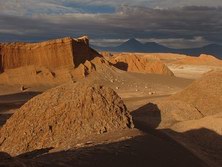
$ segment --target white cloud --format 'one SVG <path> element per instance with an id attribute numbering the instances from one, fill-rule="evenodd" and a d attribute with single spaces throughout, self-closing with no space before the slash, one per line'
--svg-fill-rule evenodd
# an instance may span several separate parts
<path id="1" fill-rule="evenodd" d="M 85 12 L 83 8 L 87 5 L 88 9 L 92 8 L 96 6 L 99 8 L 99 7 L 103 7 L 105 5 L 114 7 L 118 9 L 121 5 L 137 6 L 162 9 L 165 8 L 170 8 L 188 6 L 222 6 L 222 1 L 220 0 L 126 0 L 89 0 L 36 0 L 0 0 L 0 14 L 21 15 L 48 14 L 53 14 L 76 13 L 80 13 Z M 65 4 L 71 4 L 73 3 L 74 4 L 70 6 Z M 75 5 L 75 3 L 77 4 L 79 5 Z"/>
<path id="2" fill-rule="evenodd" d="M 208 6 L 213 7 L 222 6 L 222 1 L 220 0 L 151 0 L 150 3 L 152 7 L 158 6 L 162 8 L 172 8 L 176 7 L 193 6 Z"/>
<path id="3" fill-rule="evenodd" d="M 60 2 L 53 0 L 44 0 L 46 1 L 40 0 L 9 0 L 11 1 L 0 0 L 0 14 L 16 15 L 16 16 L 20 15 L 21 16 L 26 15 L 45 14 L 54 14 L 73 13 L 80 12 L 80 10 L 72 8 L 65 6 Z"/>

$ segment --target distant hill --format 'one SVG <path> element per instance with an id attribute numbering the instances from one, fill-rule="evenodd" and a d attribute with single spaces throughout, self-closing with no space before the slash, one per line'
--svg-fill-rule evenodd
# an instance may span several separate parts
<path id="1" fill-rule="evenodd" d="M 162 52 L 170 51 L 171 49 L 154 42 L 150 42 L 144 43 L 144 44 L 133 38 L 132 38 L 118 46 L 114 47 L 107 47 L 91 46 L 98 50 L 103 51 L 120 52 L 157 52 L 164 51 Z"/>
<path id="2" fill-rule="evenodd" d="M 222 45 L 214 44 L 210 44 L 202 47 L 197 48 L 183 49 L 173 49 L 176 51 L 173 53 L 179 53 L 191 55 L 195 56 L 199 56 L 201 54 L 208 54 L 213 55 L 218 58 L 222 59 Z"/>
<path id="3" fill-rule="evenodd" d="M 131 39 L 129 39 L 129 40 L 114 48 L 115 51 L 118 51 L 125 50 L 123 51 L 127 50 L 133 52 L 135 52 L 139 50 L 144 51 L 146 51 L 143 49 L 145 49 L 144 45 L 135 39 L 133 38 Z"/>
<path id="4" fill-rule="evenodd" d="M 201 54 L 208 54 L 213 55 L 218 58 L 222 59 L 222 45 L 214 44 L 212 44 L 197 48 L 181 49 L 168 48 L 168 47 L 161 45 L 155 42 L 152 42 L 142 43 L 139 41 L 133 38 L 132 38 L 118 46 L 114 47 L 107 47 L 91 46 L 94 48 L 100 51 L 120 52 L 136 52 L 155 53 L 172 53 L 185 54 L 193 56 L 198 56 Z"/>

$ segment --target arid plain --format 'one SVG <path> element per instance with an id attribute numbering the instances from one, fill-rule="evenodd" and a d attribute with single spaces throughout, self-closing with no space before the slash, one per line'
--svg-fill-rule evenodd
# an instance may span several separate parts
<path id="1" fill-rule="evenodd" d="M 37 43 L 5 43 L 0 44 L 0 144 L 0 166 L 151 166 L 155 167 L 168 166 L 194 167 L 205 166 L 222 167 L 222 61 L 211 55 L 202 54 L 198 57 L 167 53 L 117 53 L 99 52 L 89 47 L 89 40 L 86 36 L 76 39 L 69 37 L 65 38 Z"/>

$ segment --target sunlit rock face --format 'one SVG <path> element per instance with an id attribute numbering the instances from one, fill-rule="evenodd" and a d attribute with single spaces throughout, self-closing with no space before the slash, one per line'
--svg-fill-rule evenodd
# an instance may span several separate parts
<path id="1" fill-rule="evenodd" d="M 75 39 L 68 37 L 60 39 L 53 40 L 37 43 L 0 43 L 0 70 L 3 71 L 8 69 L 12 69 L 24 66 L 33 65 L 42 66 L 46 67 L 50 69 L 55 69 L 55 68 L 64 66 L 71 67 L 76 67 L 80 64 L 86 62 L 84 61 L 92 59 L 99 54 L 89 47 L 89 40 L 86 36 L 79 38 Z"/>

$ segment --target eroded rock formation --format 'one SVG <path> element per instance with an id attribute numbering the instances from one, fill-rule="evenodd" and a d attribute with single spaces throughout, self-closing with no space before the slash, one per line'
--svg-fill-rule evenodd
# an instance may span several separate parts
<path id="1" fill-rule="evenodd" d="M 89 47 L 89 40 L 86 36 L 76 39 L 68 37 L 60 39 L 43 42 L 37 43 L 0 43 L 0 70 L 3 71 L 29 65 L 42 66 L 46 67 L 50 69 L 54 69 L 63 66 L 72 67 L 76 67 L 80 64 L 85 62 L 86 60 L 90 60 L 99 55 L 98 53 Z"/>
<path id="2" fill-rule="evenodd" d="M 173 72 L 163 63 L 159 61 L 151 61 L 141 56 L 137 56 L 133 54 L 129 54 L 125 55 L 124 53 L 123 55 L 119 54 L 121 55 L 116 55 L 111 62 L 112 63 L 118 68 L 129 72 L 149 73 L 156 74 L 160 74 L 165 75 L 174 76 Z"/>

